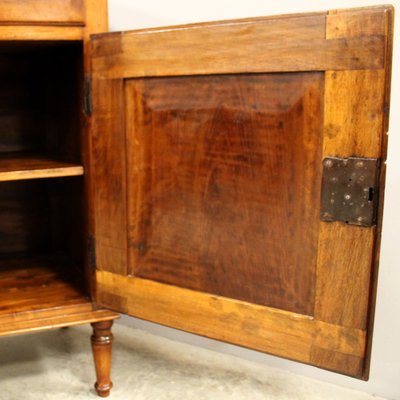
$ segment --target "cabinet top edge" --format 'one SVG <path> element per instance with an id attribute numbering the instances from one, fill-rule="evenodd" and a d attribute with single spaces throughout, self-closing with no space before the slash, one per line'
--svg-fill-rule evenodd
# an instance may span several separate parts
<path id="1" fill-rule="evenodd" d="M 185 24 L 169 25 L 158 27 L 135 29 L 124 31 L 105 32 L 93 34 L 90 36 L 91 40 L 99 40 L 105 37 L 119 36 L 123 34 L 134 34 L 153 33 L 165 31 L 191 29 L 195 28 L 210 27 L 221 25 L 228 25 L 233 23 L 238 24 L 252 23 L 275 20 L 317 17 L 324 17 L 335 14 L 354 13 L 364 13 L 377 12 L 393 14 L 394 12 L 394 6 L 390 4 L 384 5 L 376 5 L 364 7 L 334 9 L 326 11 L 308 12 L 293 13 L 254 17 L 231 19 L 210 21 L 206 22 L 198 22 Z"/>

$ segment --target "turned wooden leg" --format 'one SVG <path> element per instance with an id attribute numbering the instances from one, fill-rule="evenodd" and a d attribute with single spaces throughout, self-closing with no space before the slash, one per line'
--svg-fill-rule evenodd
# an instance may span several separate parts
<path id="1" fill-rule="evenodd" d="M 108 396 L 112 387 L 112 383 L 110 377 L 111 363 L 111 359 L 113 336 L 111 332 L 113 321 L 101 321 L 103 322 L 92 323 L 93 331 L 91 338 L 92 347 L 95 366 L 96 371 L 97 381 L 95 384 L 95 388 L 99 396 L 104 397 Z"/>

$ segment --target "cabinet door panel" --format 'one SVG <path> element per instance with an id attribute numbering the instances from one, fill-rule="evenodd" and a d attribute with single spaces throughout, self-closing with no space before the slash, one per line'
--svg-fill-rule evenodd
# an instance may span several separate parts
<path id="1" fill-rule="evenodd" d="M 128 176 L 128 204 L 129 270 L 132 275 L 195 290 L 311 315 L 313 311 L 315 274 L 319 220 L 321 138 L 323 101 L 323 73 L 232 75 L 138 79 L 127 80 L 125 87 Z"/>
<path id="2" fill-rule="evenodd" d="M 390 66 L 392 8 L 378 7 L 317 14 L 274 17 L 99 35 L 93 37 L 93 129 L 91 139 L 91 177 L 93 193 L 96 249 L 96 300 L 100 305 L 144 319 L 361 378 L 368 377 L 368 370 L 381 214 L 376 225 L 361 227 L 341 222 L 320 221 L 322 162 L 325 157 L 374 157 L 384 161 Z M 380 182 L 383 189 L 384 171 L 382 167 Z"/>

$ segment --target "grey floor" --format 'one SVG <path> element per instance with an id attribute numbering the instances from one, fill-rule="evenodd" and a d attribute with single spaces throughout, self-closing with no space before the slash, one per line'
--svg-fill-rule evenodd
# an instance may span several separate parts
<path id="1" fill-rule="evenodd" d="M 113 374 L 114 388 L 109 400 L 244 400 L 248 399 L 255 400 L 379 400 L 379 398 L 302 377 L 240 359 L 158 337 L 139 330 L 116 324 L 114 328 L 115 337 Z M 0 400 L 34 400 L 97 399 L 93 389 L 94 374 L 89 342 L 90 330 L 88 326 L 65 329 L 20 336 L 0 338 Z"/>

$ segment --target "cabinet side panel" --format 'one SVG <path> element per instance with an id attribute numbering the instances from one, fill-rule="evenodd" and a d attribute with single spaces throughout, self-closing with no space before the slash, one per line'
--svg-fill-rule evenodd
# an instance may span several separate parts
<path id="1" fill-rule="evenodd" d="M 125 126 L 124 117 L 124 97 L 122 80 L 93 80 L 93 108 L 94 112 L 91 143 L 91 185 L 93 192 L 93 208 L 94 234 L 96 242 L 96 265 L 97 269 L 116 272 L 125 275 L 127 269 L 126 200 Z"/>

